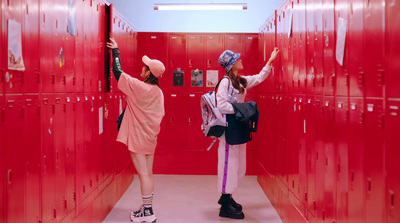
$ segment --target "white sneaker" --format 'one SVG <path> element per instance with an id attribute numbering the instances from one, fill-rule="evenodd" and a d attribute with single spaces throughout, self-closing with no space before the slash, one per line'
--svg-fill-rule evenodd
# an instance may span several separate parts
<path id="1" fill-rule="evenodd" d="M 141 223 L 152 223 L 156 222 L 156 217 L 154 213 L 153 212 L 152 208 L 146 208 L 142 205 L 138 211 L 131 212 L 130 218 L 132 222 Z"/>

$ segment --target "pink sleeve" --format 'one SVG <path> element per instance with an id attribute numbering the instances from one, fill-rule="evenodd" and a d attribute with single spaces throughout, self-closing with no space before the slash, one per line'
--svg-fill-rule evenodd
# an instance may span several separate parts
<path id="1" fill-rule="evenodd" d="M 128 96 L 134 96 L 136 91 L 137 92 L 139 93 L 141 92 L 144 90 L 145 90 L 146 85 L 141 81 L 137 79 L 132 77 L 125 73 L 122 73 L 118 82 L 118 87 L 122 92 Z"/>

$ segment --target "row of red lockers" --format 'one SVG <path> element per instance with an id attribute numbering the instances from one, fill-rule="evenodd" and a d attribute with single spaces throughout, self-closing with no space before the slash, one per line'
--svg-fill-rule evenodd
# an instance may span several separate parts
<path id="1" fill-rule="evenodd" d="M 398 39 L 400 35 L 399 1 L 393 1 L 354 1 L 308 1 L 285 1 L 267 21 L 260 31 L 260 57 L 277 45 L 281 50 L 281 56 L 275 67 L 277 75 L 266 91 L 275 93 L 262 103 L 267 103 L 267 118 L 260 117 L 267 129 L 261 129 L 267 137 L 267 150 L 258 150 L 259 161 L 265 172 L 259 176 L 259 182 L 280 215 L 284 222 L 396 222 L 400 221 L 400 208 L 397 197 L 400 192 L 400 169 L 398 155 L 399 121 L 399 83 L 397 75 L 400 69 L 398 62 L 400 58 Z M 347 19 L 347 31 L 343 67 L 336 60 L 336 46 L 339 18 Z M 292 33 L 288 34 L 290 28 Z"/>
<path id="2" fill-rule="evenodd" d="M 109 34 L 116 39 L 121 47 L 121 53 L 134 56 L 127 56 L 122 59 L 126 71 L 132 71 L 136 61 L 136 44 L 137 34 L 133 27 L 116 11 L 109 7 L 101 0 L 82 0 L 70 1 L 74 4 L 69 6 L 69 1 L 51 0 L 42 1 L 36 0 L 23 1 L 19 0 L 2 0 L 1 20 L 0 51 L 1 55 L 0 63 L 1 73 L 0 94 L 17 93 L 88 92 L 105 92 L 117 88 L 109 87 L 109 81 L 105 77 L 105 62 L 107 58 L 106 39 Z M 22 58 L 26 70 L 14 70 L 8 60 L 8 37 L 13 34 L 8 32 L 9 23 L 13 21 L 21 25 L 21 38 Z M 74 32 L 70 28 L 74 26 Z"/>
<path id="3" fill-rule="evenodd" d="M 279 71 L 283 75 L 278 75 L 271 92 L 329 95 L 400 98 L 398 87 L 400 80 L 397 74 L 400 69 L 399 61 L 400 57 L 398 51 L 400 47 L 398 40 L 400 36 L 399 29 L 400 25 L 398 1 L 392 0 L 358 0 L 354 1 L 342 0 L 337 1 L 329 0 L 293 0 L 284 2 L 280 8 L 276 10 L 275 15 L 270 16 L 260 30 L 260 56 L 264 58 L 263 51 L 277 45 L 281 50 L 281 57 Z M 336 60 L 337 40 L 345 41 L 343 67 Z M 345 21 L 345 35 L 340 35 L 339 24 L 341 20 Z"/>
<path id="4" fill-rule="evenodd" d="M 126 20 L 115 10 L 106 7 L 103 0 L 74 0 L 75 35 L 69 34 L 67 30 L 68 1 L 52 0 L 40 1 L 2 0 L 1 5 L 0 65 L 1 71 L 0 96 L 1 113 L 0 130 L 1 183 L 0 198 L 0 222 L 68 222 L 77 218 L 84 218 L 83 222 L 101 221 L 125 191 L 130 182 L 121 181 L 119 176 L 133 167 L 125 146 L 115 141 L 117 133 L 115 122 L 125 104 L 124 96 L 115 90 L 111 93 L 104 93 L 107 89 L 105 70 L 106 55 L 105 50 L 107 14 L 109 12 L 110 34 L 117 39 L 123 53 L 127 55 L 123 60 L 127 65 L 123 68 L 128 72 L 133 72 L 135 57 L 136 34 Z M 25 71 L 16 71 L 8 68 L 7 54 L 8 26 L 10 19 L 21 24 L 21 45 Z M 88 211 L 96 199 L 96 214 L 89 216 Z M 102 191 L 110 191 L 105 196 Z"/>

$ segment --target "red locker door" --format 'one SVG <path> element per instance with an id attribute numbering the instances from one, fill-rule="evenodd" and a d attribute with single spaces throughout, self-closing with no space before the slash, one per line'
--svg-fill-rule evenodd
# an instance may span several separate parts
<path id="1" fill-rule="evenodd" d="M 306 1 L 304 0 L 300 0 L 302 1 L 298 1 L 298 3 L 296 7 L 296 11 L 299 19 L 298 24 L 297 36 L 298 40 L 296 42 L 298 45 L 298 59 L 299 73 L 300 89 L 300 93 L 305 94 L 306 92 L 307 83 L 306 62 L 306 12 L 305 10 L 306 6 Z"/>
<path id="2" fill-rule="evenodd" d="M 384 151 L 384 124 L 383 101 L 382 99 L 365 99 L 365 150 L 364 159 L 366 194 L 366 222 L 386 222 L 385 215 L 386 217 L 385 208 L 385 190 Z"/>
<path id="3" fill-rule="evenodd" d="M 9 35 L 8 27 L 12 24 L 16 24 L 14 26 L 16 29 L 21 31 L 21 45 L 24 38 L 23 27 L 24 29 L 24 22 L 22 14 L 22 6 L 23 8 L 22 0 L 17 0 L 15 1 L 5 1 L 4 4 L 5 7 L 2 10 L 4 14 L 3 27 L 4 49 L 8 49 L 9 45 L 13 44 L 14 45 L 13 49 L 18 47 L 14 46 L 19 43 L 15 42 L 13 43 L 7 40 L 12 35 Z M 11 65 L 8 59 L 12 55 L 6 54 L 9 56 L 3 58 L 6 70 L 4 70 L 5 74 L 4 78 L 6 83 L 4 91 L 8 93 L 20 93 L 24 92 L 23 84 L 25 76 L 25 72 L 16 67 L 17 62 L 19 58 L 15 58 L 19 52 L 13 50 L 15 64 Z M 21 55 L 22 62 L 28 56 L 24 56 L 24 50 L 22 49 Z M 8 50 L 4 52 L 9 52 Z"/>
<path id="4" fill-rule="evenodd" d="M 315 87 L 315 93 L 323 95 L 324 91 L 324 88 L 329 88 L 326 84 L 326 79 L 332 78 L 324 71 L 324 47 L 323 24 L 323 14 L 322 7 L 323 9 L 323 4 L 322 0 L 314 0 L 314 16 L 313 21 L 314 19 L 314 41 L 313 39 L 314 45 L 314 55 L 313 59 L 314 65 L 314 73 L 315 79 L 314 83 Z"/>
<path id="5" fill-rule="evenodd" d="M 0 221 L 5 222 L 5 214 L 6 200 L 6 196 L 5 191 L 7 182 L 4 176 L 6 176 L 5 165 L 4 167 L 5 161 L 5 149 L 1 149 L 0 152 L 1 157 L 0 160 L 1 161 L 0 168 L 0 172 L 3 177 L 1 178 L 0 181 L 1 186 L 0 187 L 1 191 L 0 192 L 0 205 L 1 203 L 0 212 Z M 0 97 L 0 111 L 1 115 L 0 120 L 0 144 L 2 148 L 6 148 L 5 145 L 5 114 L 4 96 L 2 94 Z M 1 19 L 1 14 L 0 17 Z"/>
<path id="6" fill-rule="evenodd" d="M 104 178 L 106 179 L 107 178 L 111 175 L 112 171 L 113 161 L 113 145 L 115 142 L 116 138 L 116 134 L 117 124 L 115 121 L 117 120 L 118 116 L 114 115 L 114 110 L 113 95 L 112 93 L 108 93 L 103 97 L 105 97 L 104 106 L 104 139 L 105 137 L 104 144 L 104 150 L 103 157 L 102 157 L 104 165 L 103 167 L 105 174 Z"/>
<path id="7" fill-rule="evenodd" d="M 345 44 L 344 49 L 343 62 L 342 66 L 335 58 L 335 66 L 336 74 L 335 72 L 336 80 L 336 96 L 348 96 L 349 92 L 349 74 L 348 67 L 349 61 L 348 52 L 349 52 L 348 48 L 349 44 Z M 338 33 L 340 28 L 341 22 L 343 19 L 347 29 L 348 28 L 349 14 L 350 12 L 348 0 L 339 0 L 335 2 L 335 20 L 334 22 L 336 27 L 335 32 L 335 39 L 338 40 Z M 348 41 L 348 35 L 346 34 L 345 40 Z M 336 53 L 336 47 L 335 50 Z"/>
<path id="8" fill-rule="evenodd" d="M 348 222 L 348 189 L 349 191 L 348 182 L 348 151 L 349 149 L 348 144 L 348 140 L 349 116 L 348 97 L 337 97 L 336 100 L 335 126 L 336 132 L 336 147 L 337 183 L 337 203 L 336 216 L 338 222 Z"/>
<path id="9" fill-rule="evenodd" d="M 206 72 L 204 68 L 205 47 L 205 43 L 206 39 L 204 34 L 187 34 L 187 55 L 188 59 L 187 68 L 187 73 L 190 74 L 190 85 L 188 92 L 192 93 L 196 92 L 202 93 L 204 90 L 205 82 L 205 78 Z"/>
<path id="10" fill-rule="evenodd" d="M 305 198 L 307 191 L 308 186 L 307 185 L 308 180 L 307 171 L 307 132 L 307 127 L 308 123 L 307 116 L 307 106 L 312 103 L 312 100 L 305 97 L 303 94 L 300 99 L 301 106 L 298 112 L 300 116 L 299 123 L 299 140 L 297 143 L 297 147 L 299 151 L 298 153 L 299 155 L 298 160 L 299 166 L 297 174 L 298 174 L 298 182 L 295 189 L 299 200 L 301 203 L 301 210 L 303 215 L 306 216 L 307 201 Z"/>
<path id="11" fill-rule="evenodd" d="M 41 123 L 42 131 L 41 129 L 42 141 L 42 150 L 41 165 L 42 169 L 41 182 L 41 188 L 42 192 L 41 201 L 42 218 L 43 222 L 56 222 L 57 215 L 56 196 L 56 161 L 55 138 L 56 125 L 55 124 L 55 106 L 54 95 L 50 94 L 42 94 L 41 99 Z"/>
<path id="12" fill-rule="evenodd" d="M 81 56 L 83 61 L 83 80 L 84 92 L 91 92 L 92 76 L 92 52 L 91 48 L 92 38 L 92 15 L 91 6 L 92 2 L 90 1 L 84 1 L 82 7 L 83 5 L 83 10 L 82 12 L 84 16 L 83 21 L 82 19 L 83 24 L 83 28 L 82 32 L 83 36 L 83 51 Z M 121 63 L 124 64 L 124 59 L 122 59 Z M 118 41 L 118 38 L 115 40 Z"/>
<path id="13" fill-rule="evenodd" d="M 25 136 L 24 145 L 25 150 L 24 155 L 26 156 L 25 169 L 26 167 L 25 200 L 25 205 L 26 209 L 25 212 L 25 216 L 26 222 L 37 222 L 41 220 L 40 207 L 40 178 L 41 168 L 40 170 L 41 162 L 41 136 L 40 125 L 41 121 L 40 106 L 38 95 L 29 95 L 25 97 L 23 102 L 24 112 L 24 116 L 23 135 Z"/>
<path id="14" fill-rule="evenodd" d="M 335 101 L 334 97 L 324 97 L 324 119 L 323 121 L 324 125 L 322 126 L 324 134 L 324 158 L 323 156 L 325 174 L 324 175 L 324 203 L 322 209 L 322 215 L 320 219 L 321 220 L 329 222 L 334 222 L 336 218 L 337 188 L 336 173 L 337 169 L 335 147 L 336 136 L 335 123 Z"/>
<path id="15" fill-rule="evenodd" d="M 167 101 L 165 121 L 167 125 L 167 146 L 168 150 L 181 150 L 185 149 L 186 145 L 188 131 L 187 130 L 189 117 L 188 116 L 187 103 L 188 97 L 183 93 L 171 93 L 165 96 L 170 98 Z M 181 133 L 178 137 L 175 133 L 179 132 Z"/>
<path id="16" fill-rule="evenodd" d="M 84 145 L 85 141 L 85 137 L 90 134 L 85 131 L 84 126 L 86 119 L 84 115 L 84 107 L 85 99 L 82 94 L 76 94 L 75 115 L 75 129 L 76 163 L 76 170 L 77 170 L 75 178 L 76 184 L 75 189 L 76 187 L 76 205 L 78 206 L 83 201 L 86 190 L 84 183 L 84 178 L 86 173 L 85 164 L 86 160 L 85 159 L 85 147 Z"/>
<path id="17" fill-rule="evenodd" d="M 314 11 L 314 1 L 312 0 L 308 0 L 310 1 L 306 1 L 306 29 L 305 33 L 306 37 L 306 53 L 305 57 L 306 63 L 306 69 L 307 93 L 311 94 L 315 92 L 316 88 L 316 83 L 317 77 L 315 72 L 315 68 L 314 51 L 314 40 L 315 28 L 314 15 L 318 13 Z M 317 50 L 315 53 L 318 53 Z"/>
<path id="18" fill-rule="evenodd" d="M 173 86 L 169 88 L 171 93 L 181 93 L 185 92 L 189 89 L 188 87 L 190 83 L 190 76 L 192 75 L 186 72 L 186 35 L 177 33 L 169 33 L 168 36 L 168 61 L 166 73 L 166 79 L 170 79 L 169 80 L 168 86 Z M 180 74 L 175 74 L 176 71 L 183 71 L 183 76 Z M 166 102 L 169 103 L 169 101 Z"/>
<path id="19" fill-rule="evenodd" d="M 188 139 L 186 149 L 192 151 L 202 151 L 204 152 L 208 145 L 205 144 L 205 139 L 206 139 L 200 127 L 201 126 L 203 122 L 201 113 L 200 106 L 199 106 L 202 93 L 189 93 L 188 101 L 187 103 L 188 119 L 183 121 L 188 122 L 187 137 Z"/>
<path id="20" fill-rule="evenodd" d="M 245 58 L 244 43 L 244 35 L 242 34 L 225 34 L 225 49 L 233 51 L 235 53 L 240 53 L 241 55 L 241 59 Z"/>
<path id="21" fill-rule="evenodd" d="M 39 92 L 40 68 L 39 69 L 40 61 L 40 55 L 37 49 L 39 44 L 39 0 L 27 0 L 23 5 L 23 9 L 24 19 L 25 23 L 23 32 L 24 34 L 24 43 L 23 48 L 25 57 L 24 58 L 25 70 L 24 85 L 25 92 L 34 93 Z"/>
<path id="22" fill-rule="evenodd" d="M 399 101 L 388 101 L 386 116 L 387 117 L 386 124 L 388 130 L 386 134 L 386 159 L 385 159 L 387 175 L 386 206 L 388 222 L 392 223 L 400 221 L 400 209 L 397 198 L 400 193 L 400 166 L 397 158 L 399 154 L 398 147 L 399 132 L 394 129 L 398 129 L 399 119 L 399 108 L 400 104 Z"/>
<path id="23" fill-rule="evenodd" d="M 56 195 L 56 199 L 57 219 L 58 221 L 64 218 L 66 214 L 66 184 L 67 186 L 66 177 L 66 153 L 67 155 L 66 146 L 66 101 L 65 94 L 55 94 L 55 110 L 54 127 L 55 125 L 54 134 L 54 147 L 55 151 L 56 171 L 56 189 L 55 191 Z"/>
<path id="24" fill-rule="evenodd" d="M 75 90 L 77 92 L 82 92 L 84 91 L 83 66 L 84 68 L 83 53 L 83 48 L 84 40 L 83 21 L 85 20 L 84 15 L 84 2 L 82 1 L 75 1 L 75 21 L 81 21 L 79 22 L 75 22 L 76 35 L 75 36 L 75 52 L 72 56 L 75 60 L 74 68 L 75 78 L 74 76 Z M 68 71 L 69 65 L 68 67 L 69 63 L 68 54 L 66 60 L 68 60 L 66 65 Z M 109 7 L 112 8 L 112 5 Z M 68 48 L 68 43 L 67 46 Z"/>
<path id="25" fill-rule="evenodd" d="M 74 199 L 76 191 L 75 188 L 76 161 L 75 138 L 75 117 L 76 103 L 75 98 L 73 94 L 66 94 L 66 123 L 65 128 L 66 136 L 65 134 L 66 142 L 66 152 L 65 163 L 66 185 L 66 196 L 65 194 L 66 200 L 66 209 L 67 213 L 68 213 L 75 208 L 75 201 Z"/>
<path id="26" fill-rule="evenodd" d="M 262 68 L 262 64 L 261 67 L 258 63 L 257 56 L 256 57 L 258 50 L 258 35 L 254 34 L 244 34 L 243 39 L 244 37 L 244 56 L 242 59 L 244 69 L 243 72 L 244 75 L 251 75 L 258 74 Z"/>
<path id="27" fill-rule="evenodd" d="M 322 10 L 322 16 L 323 34 L 322 38 L 323 46 L 323 67 L 324 83 L 325 81 L 324 88 L 324 95 L 329 96 L 334 95 L 334 90 L 336 86 L 336 80 L 335 65 L 336 61 L 335 56 L 335 52 L 336 48 L 335 47 L 336 43 L 335 36 L 335 23 L 334 4 L 334 0 L 322 0 L 322 5 L 323 7 L 319 10 Z"/>
<path id="28" fill-rule="evenodd" d="M 6 222 L 25 222 L 25 215 L 20 213 L 25 213 L 25 184 L 26 176 L 25 165 L 26 157 L 21 157 L 25 150 L 22 136 L 19 127 L 24 125 L 25 117 L 24 118 L 23 95 L 12 95 L 14 96 L 6 95 L 6 104 L 5 125 L 8 129 L 5 133 L 5 154 L 4 161 L 5 177 L 6 197 L 5 202 L 6 218 Z"/>
<path id="29" fill-rule="evenodd" d="M 65 40 L 67 29 L 67 2 L 65 1 L 55 0 L 53 10 L 54 14 L 53 27 L 53 48 L 51 53 L 51 57 L 54 65 L 55 85 L 55 92 L 65 92 L 66 88 L 65 60 L 64 53 L 65 55 Z"/>
<path id="30" fill-rule="evenodd" d="M 363 38 L 364 44 L 364 55 L 369 55 L 366 56 L 364 61 L 365 71 L 364 79 L 365 83 L 365 93 L 367 97 L 383 97 L 383 90 L 385 70 L 384 64 L 385 60 L 385 6 L 382 1 L 376 0 L 372 0 L 364 2 L 363 6 L 364 16 Z"/>
<path id="31" fill-rule="evenodd" d="M 395 61 L 400 61 L 400 53 L 397 51 L 400 47 L 398 39 L 400 38 L 400 14 L 398 13 L 400 10 L 400 6 L 399 1 L 391 0 L 386 2 L 386 16 L 385 25 L 386 35 L 385 39 L 386 41 L 385 46 L 386 57 L 385 57 L 387 74 L 386 89 L 386 97 L 391 98 L 400 98 L 400 95 L 398 91 L 397 86 L 399 86 L 400 80 L 396 74 L 400 69 L 400 64 Z"/>
<path id="32" fill-rule="evenodd" d="M 364 154 L 365 150 L 364 137 L 365 126 L 364 117 L 364 103 L 363 98 L 356 98 L 350 97 L 349 123 L 348 130 L 348 147 L 351 148 L 348 152 L 349 170 L 348 176 L 349 176 L 348 205 L 348 222 L 360 223 L 365 222 L 365 218 L 366 214 L 365 209 L 365 200 L 366 196 L 365 191 L 366 190 L 364 176 Z"/>
<path id="33" fill-rule="evenodd" d="M 213 70 L 218 71 L 218 80 L 222 78 L 225 74 L 225 70 L 222 68 L 218 62 L 219 57 L 224 50 L 224 38 L 223 34 L 207 34 L 206 37 L 206 70 L 205 68 L 206 81 L 207 81 L 207 70 Z M 208 84 L 207 82 L 206 83 L 206 91 L 211 91 L 215 88 L 213 87 L 207 87 L 208 86 L 212 86 L 216 84 L 215 81 Z"/>
<path id="34" fill-rule="evenodd" d="M 307 100 L 306 111 L 306 141 L 307 163 L 307 189 L 305 195 L 306 200 L 307 204 L 308 212 L 310 212 L 312 216 L 316 216 L 315 215 L 314 203 L 316 199 L 316 188 L 319 184 L 316 180 L 316 153 L 317 153 L 315 145 L 317 129 L 316 130 L 317 120 L 317 103 L 321 103 L 320 101 L 316 100 L 313 96 L 309 96 Z"/>
<path id="35" fill-rule="evenodd" d="M 364 95 L 364 85 L 365 87 L 364 78 L 365 69 L 364 66 L 364 53 L 363 22 L 364 13 L 363 8 L 357 6 L 364 4 L 365 0 L 356 0 L 352 1 L 349 1 L 350 7 L 349 19 L 348 24 L 347 37 L 348 55 L 349 61 L 351 58 L 351 63 L 348 63 L 349 79 L 349 95 L 353 97 L 359 97 Z"/>
<path id="36" fill-rule="evenodd" d="M 40 79 L 42 87 L 42 91 L 47 93 L 55 91 L 55 70 L 54 57 L 57 57 L 57 54 L 54 53 L 54 41 L 53 39 L 54 35 L 53 31 L 53 27 L 55 23 L 53 5 L 55 0 L 51 0 L 46 2 L 48 4 L 40 4 L 40 25 L 39 44 L 41 47 L 40 54 L 40 73 L 41 77 Z"/>

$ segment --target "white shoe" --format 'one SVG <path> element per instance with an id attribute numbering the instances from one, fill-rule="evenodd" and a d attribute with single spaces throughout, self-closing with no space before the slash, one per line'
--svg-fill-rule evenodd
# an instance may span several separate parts
<path id="1" fill-rule="evenodd" d="M 142 205 L 138 211 L 131 212 L 130 218 L 132 222 L 141 223 L 152 223 L 156 222 L 156 217 L 154 213 L 153 212 L 152 208 L 146 208 Z"/>

